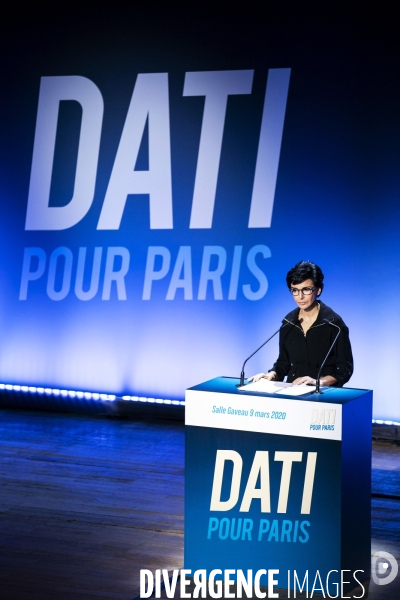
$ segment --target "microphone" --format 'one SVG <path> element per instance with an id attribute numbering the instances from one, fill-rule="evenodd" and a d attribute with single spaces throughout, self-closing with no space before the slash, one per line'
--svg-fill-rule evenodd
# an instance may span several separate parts
<path id="1" fill-rule="evenodd" d="M 323 394 L 323 393 L 320 389 L 320 379 L 322 370 L 330 353 L 336 342 L 339 336 L 341 331 L 340 327 L 333 323 L 333 318 L 330 322 L 327 318 L 325 318 L 321 320 L 326 324 L 330 325 L 337 328 L 338 332 L 324 360 L 319 369 L 316 381 L 316 389 L 314 393 L 319 394 Z"/>
<path id="2" fill-rule="evenodd" d="M 286 319 L 283 320 L 287 322 L 285 323 L 274 333 L 262 344 L 244 361 L 240 377 L 240 383 L 235 385 L 238 387 L 244 386 L 244 382 L 245 376 L 244 369 L 247 362 L 252 357 L 264 346 L 282 329 L 288 325 L 292 325 L 294 320 L 293 318 L 290 322 Z"/>

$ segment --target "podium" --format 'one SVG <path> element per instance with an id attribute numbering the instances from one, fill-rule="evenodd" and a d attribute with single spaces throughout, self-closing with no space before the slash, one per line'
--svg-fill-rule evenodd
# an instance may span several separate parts
<path id="1" fill-rule="evenodd" d="M 370 577 L 372 391 L 346 388 L 325 388 L 322 395 L 311 393 L 295 398 L 284 394 L 265 394 L 238 390 L 236 378 L 219 377 L 186 390 L 185 429 L 186 434 L 184 568 L 193 570 L 206 569 L 208 575 L 213 569 L 251 570 L 272 569 L 279 570 L 277 588 L 293 589 L 304 583 L 307 571 L 309 592 L 318 572 L 326 594 L 326 583 L 332 596 L 338 583 L 346 592 Z M 265 577 L 260 585 L 268 585 Z"/>

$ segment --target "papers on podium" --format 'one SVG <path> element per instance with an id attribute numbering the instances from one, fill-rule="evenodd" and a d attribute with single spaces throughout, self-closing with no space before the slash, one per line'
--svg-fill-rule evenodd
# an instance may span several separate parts
<path id="1" fill-rule="evenodd" d="M 286 396 L 298 396 L 308 394 L 316 390 L 316 386 L 304 385 L 305 384 L 295 385 L 288 383 L 274 381 L 270 381 L 262 377 L 259 381 L 247 384 L 238 388 L 239 390 L 243 390 L 271 394 L 283 394 Z"/>

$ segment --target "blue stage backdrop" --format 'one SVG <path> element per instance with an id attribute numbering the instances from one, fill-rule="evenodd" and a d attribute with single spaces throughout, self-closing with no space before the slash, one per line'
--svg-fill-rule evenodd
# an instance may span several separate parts
<path id="1" fill-rule="evenodd" d="M 167 29 L 149 26 L 150 14 L 128 27 L 95 23 L 91 29 L 68 23 L 62 36 L 42 29 L 15 33 L 2 68 L 0 167 L 1 220 L 0 377 L 5 382 L 183 399 L 185 388 L 218 375 L 239 376 L 243 359 L 279 327 L 282 317 L 295 306 L 285 284 L 285 274 L 301 258 L 320 264 L 325 274 L 324 301 L 343 317 L 350 330 L 356 366 L 350 386 L 374 389 L 374 418 L 400 420 L 399 391 L 393 384 L 400 362 L 399 191 L 398 142 L 398 89 L 388 63 L 378 71 L 372 67 L 383 57 L 357 51 L 359 42 L 310 31 L 303 36 L 278 35 L 272 21 L 261 31 L 259 23 L 233 36 L 232 26 L 215 37 L 210 27 L 206 45 L 193 23 L 185 30 L 183 20 Z M 248 364 L 246 376 L 270 368 L 277 354 L 277 338 Z"/>

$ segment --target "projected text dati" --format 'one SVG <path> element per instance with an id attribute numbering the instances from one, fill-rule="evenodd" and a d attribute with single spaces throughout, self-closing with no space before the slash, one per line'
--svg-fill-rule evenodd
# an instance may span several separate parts
<path id="1" fill-rule="evenodd" d="M 268 286 L 264 261 L 272 255 L 269 248 L 261 243 L 245 249 L 240 245 L 225 246 L 207 245 L 200 249 L 184 245 L 175 249 L 151 244 L 150 230 L 173 230 L 173 191 L 171 151 L 170 96 L 168 73 L 138 74 L 95 230 L 119 231 L 127 202 L 144 195 L 149 199 L 149 243 L 140 283 L 142 300 L 150 300 L 158 291 L 169 301 L 181 296 L 184 300 L 224 299 L 235 300 L 240 294 L 248 300 L 259 300 L 265 296 Z M 104 102 L 101 92 L 92 80 L 80 76 L 42 77 L 40 89 L 25 227 L 27 231 L 58 231 L 73 228 L 85 218 L 93 203 L 98 173 L 98 163 L 102 137 Z M 130 249 L 120 245 L 90 248 L 85 245 L 75 249 L 63 245 L 50 250 L 34 246 L 27 247 L 24 254 L 19 299 L 26 300 L 30 293 L 45 288 L 50 300 L 60 300 L 74 295 L 80 300 L 90 300 L 94 298 L 126 300 L 130 265 L 134 264 L 137 289 L 137 266 L 142 259 Z M 190 215 L 189 230 L 212 229 L 227 107 L 230 96 L 252 94 L 254 70 L 186 72 L 183 89 L 183 97 L 204 97 L 204 103 Z M 290 73 L 290 69 L 270 69 L 268 77 L 262 114 L 247 228 L 269 228 L 271 223 Z M 80 105 L 82 113 L 80 126 L 72 197 L 62 206 L 53 206 L 50 199 L 61 101 L 75 101 Z M 148 168 L 138 170 L 136 166 L 143 138 L 147 131 L 148 141 Z"/>

